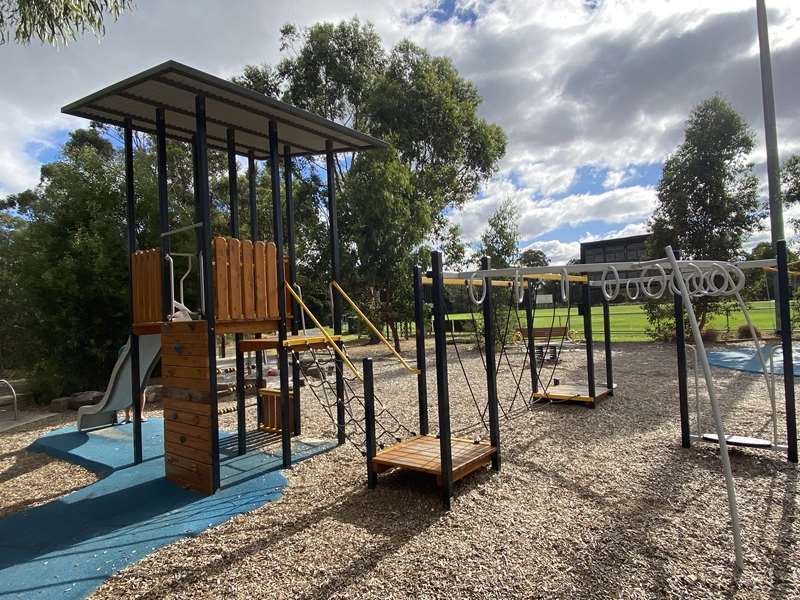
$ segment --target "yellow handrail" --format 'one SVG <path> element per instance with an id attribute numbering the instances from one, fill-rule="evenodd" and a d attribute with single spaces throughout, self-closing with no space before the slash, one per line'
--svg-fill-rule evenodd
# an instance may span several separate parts
<path id="1" fill-rule="evenodd" d="M 340 294 L 348 303 L 358 315 L 368 326 L 372 331 L 395 356 L 402 363 L 406 370 L 414 374 L 420 374 L 420 370 L 410 365 L 395 349 L 391 344 L 381 333 L 355 303 L 347 294 L 336 281 L 332 281 L 330 285 L 337 290 Z"/>
<path id="2" fill-rule="evenodd" d="M 333 339 L 328 333 L 305 304 L 302 299 L 292 288 L 287 281 L 285 284 L 286 288 L 292 295 L 294 299 L 305 313 L 306 313 L 325 338 L 327 343 L 331 346 L 340 359 L 351 369 L 359 381 L 363 382 L 363 378 L 346 355 L 338 346 Z"/>

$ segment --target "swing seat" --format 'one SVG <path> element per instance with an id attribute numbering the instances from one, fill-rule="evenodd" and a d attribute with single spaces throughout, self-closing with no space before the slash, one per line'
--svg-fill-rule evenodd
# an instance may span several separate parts
<path id="1" fill-rule="evenodd" d="M 772 444 L 769 440 L 745 436 L 730 435 L 725 437 L 726 443 L 731 446 L 757 448 L 768 449 L 772 448 Z M 716 433 L 704 433 L 701 439 L 706 442 L 719 444 L 719 439 Z"/>

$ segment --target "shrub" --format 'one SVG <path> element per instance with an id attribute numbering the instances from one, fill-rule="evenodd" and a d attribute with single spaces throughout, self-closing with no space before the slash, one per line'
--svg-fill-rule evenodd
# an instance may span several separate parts
<path id="1" fill-rule="evenodd" d="M 737 339 L 752 339 L 752 338 L 749 326 L 746 324 L 741 324 L 737 329 L 736 335 Z M 759 329 L 754 325 L 753 327 L 755 331 L 757 337 L 761 337 L 761 333 Z"/>

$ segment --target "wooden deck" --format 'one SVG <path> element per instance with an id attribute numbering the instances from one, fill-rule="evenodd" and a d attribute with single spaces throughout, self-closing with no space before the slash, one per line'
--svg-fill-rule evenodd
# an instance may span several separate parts
<path id="1" fill-rule="evenodd" d="M 398 443 L 384 450 L 378 452 L 373 459 L 373 466 L 376 472 L 380 473 L 393 468 L 400 468 L 417 471 L 437 476 L 437 483 L 441 486 L 440 440 L 433 436 L 417 436 Z M 460 438 L 451 438 L 453 474 L 453 481 L 457 481 L 489 463 L 495 453 L 495 449 L 487 443 L 476 443 L 471 440 Z"/>
<path id="2" fill-rule="evenodd" d="M 239 350 L 242 352 L 277 349 L 279 344 L 278 338 L 274 336 L 264 338 L 244 340 L 239 342 Z M 284 346 L 290 348 L 296 348 L 321 347 L 327 345 L 327 339 L 321 335 L 319 336 L 289 336 L 284 342 Z M 341 335 L 331 335 L 330 338 L 334 341 L 341 341 Z"/>
<path id="3" fill-rule="evenodd" d="M 591 406 L 601 399 L 612 394 L 613 390 L 607 388 L 605 383 L 597 383 L 595 390 L 595 397 L 589 395 L 588 386 L 584 385 L 566 384 L 561 384 L 557 386 L 551 385 L 547 391 L 540 390 L 531 394 L 531 399 L 545 399 L 554 401 L 582 403 Z"/>

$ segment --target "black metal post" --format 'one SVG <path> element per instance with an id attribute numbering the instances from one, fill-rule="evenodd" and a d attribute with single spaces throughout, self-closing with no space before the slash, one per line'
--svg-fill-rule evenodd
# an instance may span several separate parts
<path id="1" fill-rule="evenodd" d="M 332 266 L 332 280 L 341 283 L 341 273 L 338 232 L 338 224 L 336 200 L 335 158 L 332 141 L 326 140 L 326 157 L 328 200 L 329 220 L 330 224 L 329 237 Z M 337 354 L 335 359 L 337 410 L 337 436 L 339 445 L 345 444 L 345 421 L 343 363 Z M 341 335 L 342 329 L 342 314 L 341 299 L 339 294 L 333 294 L 333 326 L 335 335 Z M 341 347 L 342 343 L 336 342 Z"/>
<path id="2" fill-rule="evenodd" d="M 158 182 L 159 212 L 160 245 L 162 270 L 162 320 L 166 322 L 171 315 L 173 308 L 171 304 L 170 291 L 172 282 L 167 260 L 170 250 L 170 238 L 166 234 L 169 230 L 169 220 L 167 174 L 166 126 L 165 119 L 165 112 L 163 108 L 157 108 L 156 113 L 157 178 Z"/>
<path id="3" fill-rule="evenodd" d="M 201 267 L 203 271 L 203 293 L 208 336 L 209 380 L 211 427 L 213 489 L 219 489 L 220 483 L 218 404 L 216 357 L 215 308 L 212 286 L 211 234 L 210 197 L 208 178 L 208 168 L 206 108 L 205 96 L 196 96 L 195 103 L 196 122 L 195 147 L 197 178 L 195 182 L 202 226 L 199 233 L 202 237 L 202 256 Z"/>
<path id="4" fill-rule="evenodd" d="M 533 393 L 538 392 L 538 362 L 536 358 L 534 332 L 533 334 L 534 322 L 533 313 L 535 302 L 535 295 L 534 280 L 527 280 L 526 301 L 526 320 L 528 349 L 531 371 L 531 384 Z"/>
<path id="5" fill-rule="evenodd" d="M 295 211 L 293 195 L 293 183 L 291 145 L 286 144 L 284 148 L 284 189 L 286 201 L 288 261 L 289 272 L 288 277 L 289 284 L 294 290 L 297 280 L 297 267 L 295 243 Z M 294 435 L 301 435 L 301 407 L 299 359 L 297 353 L 292 352 L 292 399 L 294 415 Z M 292 296 L 290 300 L 292 309 L 291 331 L 293 336 L 298 334 L 300 323 L 300 307 Z"/>
<path id="6" fill-rule="evenodd" d="M 783 356 L 784 386 L 787 439 L 787 454 L 788 462 L 798 463 L 797 431 L 792 346 L 792 330 L 790 312 L 789 279 L 786 240 L 778 240 L 776 244 L 778 277 L 778 289 L 780 317 L 780 333 Z"/>
<path id="7" fill-rule="evenodd" d="M 372 358 L 364 358 L 363 363 L 364 391 L 365 415 L 366 443 L 366 451 L 368 482 L 368 489 L 374 489 L 377 484 L 377 474 L 374 469 L 373 460 L 376 454 L 375 415 L 375 406 L 373 368 Z"/>
<path id="8" fill-rule="evenodd" d="M 243 335 L 236 332 L 234 345 L 235 357 L 236 380 L 237 422 L 237 450 L 239 455 L 246 453 L 246 437 L 245 386 L 244 356 L 239 347 Z M 230 205 L 230 231 L 232 237 L 238 239 L 240 235 L 240 226 L 238 192 L 238 176 L 235 133 L 234 128 L 227 128 L 228 177 Z"/>
<path id="9" fill-rule="evenodd" d="M 280 172 L 277 121 L 269 120 L 269 127 L 270 171 L 271 177 L 273 220 L 273 229 L 276 247 L 278 298 L 279 319 L 278 328 L 278 354 L 281 401 L 281 424 L 283 469 L 291 468 L 292 461 L 291 452 L 291 441 L 292 433 L 290 417 L 288 366 L 288 351 L 283 342 L 287 340 L 286 307 L 286 293 L 285 289 L 286 277 L 284 265 L 283 227 L 281 212 L 280 185 Z"/>
<path id="10" fill-rule="evenodd" d="M 592 327 L 591 298 L 591 290 L 588 282 L 583 284 L 583 313 L 584 334 L 586 346 L 588 395 L 594 400 L 596 393 L 596 386 L 594 365 Z M 593 401 L 591 405 L 593 409 L 595 405 Z"/>
<path id="11" fill-rule="evenodd" d="M 425 336 L 424 311 L 424 302 L 421 266 L 415 266 L 413 270 L 413 285 L 414 301 L 416 353 L 417 368 L 419 372 L 417 376 L 418 390 L 419 420 L 419 430 L 421 435 L 429 435 L 429 424 L 427 395 Z"/>
<path id="12" fill-rule="evenodd" d="M 501 457 L 498 404 L 495 353 L 494 318 L 492 277 L 485 276 L 483 281 L 485 296 L 482 306 L 483 310 L 486 369 L 490 439 L 491 446 L 495 448 L 495 452 L 492 458 L 492 466 L 494 470 L 499 471 L 501 466 Z M 491 267 L 491 260 L 487 255 L 481 258 L 481 270 L 488 271 Z"/>
<path id="13" fill-rule="evenodd" d="M 251 149 L 248 154 L 248 169 L 250 233 L 251 241 L 255 244 L 259 239 L 258 215 L 257 206 L 257 170 L 255 160 L 254 153 Z M 264 386 L 263 371 L 263 355 L 262 351 L 256 351 L 255 355 L 256 363 L 256 388 L 259 389 Z M 263 422 L 263 408 L 261 402 L 259 401 L 256 408 L 257 416 L 257 424 L 260 426 Z M 257 333 L 255 338 L 260 338 L 261 334 Z"/>
<path id="14" fill-rule="evenodd" d="M 443 502 L 446 509 L 450 509 L 450 502 L 453 492 L 452 456 L 450 418 L 447 358 L 444 288 L 441 252 L 436 251 L 432 253 L 432 286 L 437 388 L 440 449 L 441 479 L 442 484 Z"/>
<path id="15" fill-rule="evenodd" d="M 614 387 L 613 378 L 612 351 L 611 340 L 610 309 L 609 303 L 601 293 L 603 314 L 604 340 L 604 355 L 606 371 L 606 386 L 609 391 L 609 395 L 613 395 L 613 391 Z"/>
<path id="16" fill-rule="evenodd" d="M 681 426 L 681 444 L 683 448 L 691 448 L 691 431 L 688 398 L 688 384 L 685 328 L 683 302 L 680 294 L 673 293 L 677 361 L 680 422 Z M 680 254 L 678 250 L 674 250 L 676 259 L 680 260 Z M 697 433 L 702 436 L 702 431 Z"/>
<path id="17" fill-rule="evenodd" d="M 133 311 L 134 285 L 132 273 L 133 255 L 137 251 L 133 153 L 133 136 L 131 119 L 126 118 L 124 125 L 124 142 L 126 183 L 125 181 L 127 209 L 129 272 L 129 295 L 131 311 L 131 322 L 133 325 Z M 134 464 L 140 464 L 143 460 L 141 415 L 141 396 L 139 338 L 132 327 L 129 344 L 129 351 L 131 363 L 131 394 L 133 410 L 133 442 Z"/>

